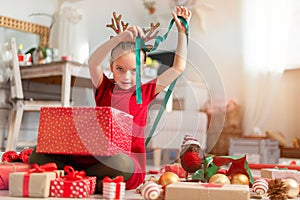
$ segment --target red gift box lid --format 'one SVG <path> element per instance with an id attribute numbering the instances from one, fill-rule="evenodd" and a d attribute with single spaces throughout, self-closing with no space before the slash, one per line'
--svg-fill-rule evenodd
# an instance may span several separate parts
<path id="1" fill-rule="evenodd" d="M 121 152 L 131 152 L 131 144 L 133 120 L 132 115 L 110 107 L 42 107 L 40 113 L 40 117 L 38 137 L 37 152 L 42 153 L 68 154 L 77 155 L 99 155 L 106 156 Z"/>

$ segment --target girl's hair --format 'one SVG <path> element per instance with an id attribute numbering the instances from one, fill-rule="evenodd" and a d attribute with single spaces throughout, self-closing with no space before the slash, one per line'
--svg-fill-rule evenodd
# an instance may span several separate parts
<path id="1" fill-rule="evenodd" d="M 111 54 L 110 63 L 112 63 L 119 57 L 126 54 L 133 52 L 135 53 L 135 43 L 133 42 L 122 42 L 117 45 L 117 46 L 112 49 Z M 144 56 L 143 58 L 145 63 L 146 57 L 146 53 L 143 49 L 142 51 L 144 55 L 142 56 Z"/>

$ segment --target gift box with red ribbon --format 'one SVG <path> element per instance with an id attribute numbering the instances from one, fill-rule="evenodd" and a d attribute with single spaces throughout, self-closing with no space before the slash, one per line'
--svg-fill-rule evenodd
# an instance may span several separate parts
<path id="1" fill-rule="evenodd" d="M 167 164 L 161 167 L 160 172 L 163 173 L 168 172 L 172 172 L 178 175 L 179 178 L 185 178 L 186 176 L 186 172 L 183 168 L 180 163 L 176 163 L 172 164 Z"/>
<path id="2" fill-rule="evenodd" d="M 29 164 L 21 163 L 17 162 L 11 163 L 8 162 L 4 163 L 0 163 L 0 190 L 5 190 L 9 189 L 9 174 L 15 172 L 27 172 L 31 167 L 31 165 Z"/>
<path id="3" fill-rule="evenodd" d="M 40 113 L 40 119 L 38 136 L 37 153 L 69 154 L 76 155 L 92 155 L 109 156 L 118 153 L 130 153 L 131 147 L 133 118 L 131 115 L 110 107 L 42 107 Z"/>
<path id="4" fill-rule="evenodd" d="M 61 177 L 51 181 L 50 186 L 50 197 L 56 197 L 77 198 L 83 198 L 87 197 L 95 192 L 96 183 L 96 179 L 95 175 L 90 177 L 86 176 L 84 171 L 76 171 L 70 166 L 65 166 L 65 168 L 64 169 L 67 175 Z"/>
<path id="5" fill-rule="evenodd" d="M 14 172 L 9 175 L 9 195 L 15 197 L 48 197 L 49 195 L 50 181 L 55 179 L 58 175 L 55 171 L 57 167 L 55 163 L 49 163 L 44 165 L 38 166 L 37 164 L 33 164 L 31 169 L 30 169 L 26 172 Z"/>
<path id="6" fill-rule="evenodd" d="M 107 199 L 123 199 L 125 195 L 125 186 L 126 186 L 124 181 L 123 176 L 117 176 L 116 178 L 112 179 L 108 177 L 105 177 L 103 180 L 103 197 Z"/>

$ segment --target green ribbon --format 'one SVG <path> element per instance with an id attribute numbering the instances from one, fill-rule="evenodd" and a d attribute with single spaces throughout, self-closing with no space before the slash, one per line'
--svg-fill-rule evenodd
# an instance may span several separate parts
<path id="1" fill-rule="evenodd" d="M 169 25 L 167 33 L 164 34 L 166 35 L 160 36 L 156 36 L 155 41 L 153 48 L 149 49 L 145 44 L 142 38 L 138 36 L 136 39 L 135 45 L 136 61 L 136 99 L 138 104 L 142 104 L 141 85 L 141 65 L 140 50 L 142 49 L 147 52 L 152 52 L 156 50 L 161 42 L 164 42 L 167 38 L 170 31 L 175 21 L 176 20 L 172 19 Z M 178 17 L 181 21 L 185 27 L 186 29 L 187 41 L 188 39 L 188 24 L 186 20 L 183 17 L 179 16 Z"/>
<path id="2" fill-rule="evenodd" d="M 205 180 L 208 181 L 210 177 L 211 177 L 218 172 L 217 171 L 220 169 L 220 166 L 218 166 L 213 162 L 214 156 L 209 156 L 204 159 L 204 167 L 205 171 L 204 173 L 202 169 L 197 170 L 194 174 L 193 177 L 194 180 L 201 180 L 203 175 L 204 178 L 205 176 Z M 246 159 L 244 162 L 244 166 L 243 166 L 248 175 L 250 184 L 253 184 L 254 180 L 250 169 L 248 163 Z M 218 156 L 225 159 L 227 158 L 235 160 L 231 162 L 241 159 L 245 156 Z"/>
<path id="3" fill-rule="evenodd" d="M 168 30 L 166 34 L 162 36 L 156 36 L 155 41 L 153 48 L 149 49 L 145 44 L 141 37 L 137 37 L 136 40 L 136 91 L 136 99 L 138 104 L 142 104 L 141 85 L 141 67 L 140 50 L 142 49 L 147 52 L 151 52 L 156 50 L 161 42 L 164 42 L 167 38 L 170 31 L 175 21 L 176 20 L 172 19 L 169 25 Z M 169 98 L 175 86 L 177 79 L 175 79 L 170 85 L 163 100 L 162 104 L 159 111 L 158 115 L 157 115 L 153 125 L 147 138 L 145 144 L 147 146 L 151 139 L 163 113 Z M 187 22 L 183 17 L 179 16 L 178 18 L 179 18 L 185 27 L 186 29 L 187 43 L 188 41 L 188 37 L 189 27 Z"/>

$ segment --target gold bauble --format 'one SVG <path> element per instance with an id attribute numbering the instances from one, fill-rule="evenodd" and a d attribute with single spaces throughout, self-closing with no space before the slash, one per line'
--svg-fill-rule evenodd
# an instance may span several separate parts
<path id="1" fill-rule="evenodd" d="M 209 179 L 209 183 L 218 184 L 230 184 L 230 180 L 229 179 L 226 175 L 222 174 L 215 174 Z"/>
<path id="2" fill-rule="evenodd" d="M 231 179 L 231 184 L 236 184 L 245 185 L 249 185 L 249 178 L 244 174 L 238 173 L 240 174 L 234 174 Z"/>
<path id="3" fill-rule="evenodd" d="M 179 179 L 178 175 L 172 172 L 166 172 L 160 176 L 158 183 L 163 186 L 165 186 L 172 183 L 177 182 L 179 182 Z"/>
<path id="4" fill-rule="evenodd" d="M 292 179 L 286 179 L 284 180 L 283 180 L 285 187 L 286 185 L 287 191 L 287 195 L 289 198 L 293 198 L 297 196 L 299 193 L 299 186 L 296 180 Z"/>

